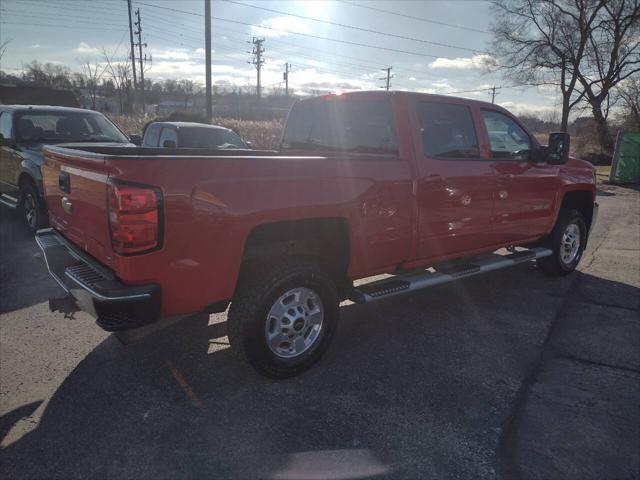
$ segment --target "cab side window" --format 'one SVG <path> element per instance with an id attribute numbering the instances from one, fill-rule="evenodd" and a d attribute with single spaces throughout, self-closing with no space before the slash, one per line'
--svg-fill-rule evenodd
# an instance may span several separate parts
<path id="1" fill-rule="evenodd" d="M 161 147 L 165 147 L 165 142 L 172 142 L 171 148 L 175 148 L 178 144 L 178 140 L 176 131 L 172 128 L 164 127 L 160 136 L 159 145 Z"/>
<path id="2" fill-rule="evenodd" d="M 479 151 L 477 138 L 470 110 L 464 105 L 432 102 L 421 102 L 416 105 L 420 128 L 420 133 L 424 155 L 428 157 L 447 159 L 468 159 L 479 158 Z"/>
<path id="3" fill-rule="evenodd" d="M 144 138 L 144 147 L 158 147 L 158 142 L 160 134 L 161 125 L 156 124 L 154 125 L 150 125 L 145 133 Z"/>
<path id="4" fill-rule="evenodd" d="M 8 112 L 0 112 L 0 133 L 4 139 L 8 139 L 12 138 L 12 115 Z"/>
<path id="5" fill-rule="evenodd" d="M 504 159 L 525 160 L 529 158 L 531 147 L 531 142 L 527 133 L 513 120 L 509 117 L 501 113 L 493 111 L 482 110 L 483 119 L 488 133 L 491 149 L 492 157 L 498 159 Z"/>

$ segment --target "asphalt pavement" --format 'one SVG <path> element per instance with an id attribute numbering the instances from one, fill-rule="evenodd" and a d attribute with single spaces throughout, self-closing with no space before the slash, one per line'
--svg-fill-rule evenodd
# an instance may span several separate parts
<path id="1" fill-rule="evenodd" d="M 49 312 L 46 299 L 61 292 L 47 274 L 33 239 L 23 229 L 14 213 L 0 206 L 0 478 L 274 478 L 278 479 L 419 478 L 640 479 L 640 193 L 634 188 L 602 187 L 600 217 L 578 272 L 562 279 L 546 277 L 532 263 L 366 306 L 344 304 L 337 338 L 321 362 L 305 374 L 282 382 L 263 378 L 229 352 L 224 314 L 190 318 L 126 347 L 97 327 L 89 316 L 80 312 L 72 318 Z"/>

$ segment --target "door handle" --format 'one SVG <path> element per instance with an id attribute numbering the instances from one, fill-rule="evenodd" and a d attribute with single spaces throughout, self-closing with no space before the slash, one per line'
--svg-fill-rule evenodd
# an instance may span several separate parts
<path id="1" fill-rule="evenodd" d="M 61 201 L 62 207 L 65 212 L 69 214 L 71 213 L 73 204 L 72 203 L 66 196 L 62 196 Z"/>
<path id="2" fill-rule="evenodd" d="M 65 193 L 70 193 L 70 177 L 69 173 L 65 171 L 61 171 L 59 174 L 59 189 Z"/>
<path id="3" fill-rule="evenodd" d="M 508 182 L 512 181 L 513 177 L 513 174 L 500 174 L 499 177 L 499 181 L 504 182 Z"/>

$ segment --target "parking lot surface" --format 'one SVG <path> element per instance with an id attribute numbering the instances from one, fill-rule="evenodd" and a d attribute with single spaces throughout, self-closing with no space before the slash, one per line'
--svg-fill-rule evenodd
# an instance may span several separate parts
<path id="1" fill-rule="evenodd" d="M 322 361 L 304 375 L 280 382 L 263 378 L 231 354 L 225 335 L 225 314 L 193 317 L 126 347 L 97 327 L 89 316 L 80 312 L 71 318 L 49 312 L 46 299 L 61 292 L 48 276 L 33 239 L 24 231 L 15 213 L 0 207 L 0 476 L 4 478 L 309 478 L 552 478 L 603 479 L 640 478 L 640 193 L 633 188 L 605 187 L 599 192 L 600 216 L 578 273 L 562 278 L 545 277 L 532 263 L 366 306 L 344 305 L 338 336 Z"/>

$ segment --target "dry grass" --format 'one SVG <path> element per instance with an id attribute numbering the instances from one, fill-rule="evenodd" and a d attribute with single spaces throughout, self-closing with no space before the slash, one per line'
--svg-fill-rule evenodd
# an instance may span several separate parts
<path id="1" fill-rule="evenodd" d="M 242 138 L 251 142 L 254 148 L 261 149 L 278 149 L 283 126 L 281 122 L 277 120 L 265 121 L 251 121 L 228 118 L 214 118 L 212 123 L 229 128 L 240 134 Z M 127 135 L 136 134 L 142 134 L 143 128 L 146 123 L 155 119 L 155 115 L 129 114 L 110 114 L 108 115 Z"/>

